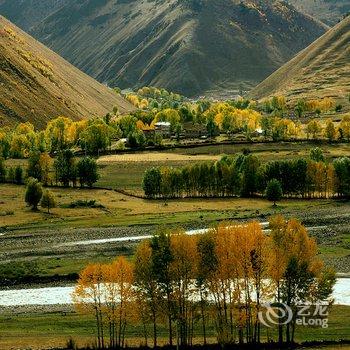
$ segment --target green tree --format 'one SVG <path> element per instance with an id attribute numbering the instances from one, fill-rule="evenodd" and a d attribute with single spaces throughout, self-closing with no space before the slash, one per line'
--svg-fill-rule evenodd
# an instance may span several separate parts
<path id="1" fill-rule="evenodd" d="M 99 154 L 99 152 L 104 151 L 110 146 L 113 128 L 108 125 L 101 119 L 93 119 L 88 122 L 87 128 L 82 132 L 81 137 L 80 143 L 82 148 L 88 152 L 92 154 Z"/>
<path id="2" fill-rule="evenodd" d="M 341 112 L 343 108 L 344 107 L 340 104 L 337 104 L 335 108 L 336 113 L 337 112 Z"/>
<path id="3" fill-rule="evenodd" d="M 333 142 L 336 138 L 337 132 L 333 122 L 331 121 L 333 120 L 328 120 L 325 129 L 325 135 L 329 141 L 329 142 Z"/>
<path id="4" fill-rule="evenodd" d="M 40 158 L 41 153 L 38 151 L 34 151 L 36 152 L 31 152 L 28 159 L 27 176 L 29 178 L 34 178 L 38 180 L 39 182 L 42 181 L 42 169 L 41 165 Z"/>
<path id="5" fill-rule="evenodd" d="M 157 282 L 160 290 L 161 296 L 161 300 L 165 300 L 164 310 L 168 321 L 169 337 L 169 345 L 172 346 L 173 342 L 173 329 L 172 322 L 173 318 L 172 297 L 173 289 L 171 271 L 170 267 L 173 260 L 173 255 L 171 250 L 171 246 L 170 235 L 163 232 L 162 231 L 159 235 L 155 235 L 151 240 L 152 256 L 152 272 L 153 276 L 156 276 Z"/>
<path id="6" fill-rule="evenodd" d="M 48 190 L 46 190 L 43 194 L 42 198 L 40 203 L 41 207 L 47 209 L 47 213 L 50 214 L 50 209 L 55 208 L 56 206 L 56 201 L 54 196 L 52 192 Z"/>
<path id="7" fill-rule="evenodd" d="M 97 165 L 96 160 L 90 157 L 83 157 L 78 161 L 77 166 L 77 176 L 78 176 L 81 187 L 85 185 L 89 186 L 91 188 L 95 182 L 97 182 L 99 178 L 98 170 L 98 166 Z"/>
<path id="8" fill-rule="evenodd" d="M 4 159 L 2 158 L 0 158 L 0 183 L 2 183 L 6 181 L 6 175 L 7 173 Z"/>
<path id="9" fill-rule="evenodd" d="M 218 129 L 217 125 L 216 125 L 213 117 L 211 116 L 209 117 L 208 117 L 206 125 L 207 132 L 209 137 L 212 138 L 214 136 Z"/>
<path id="10" fill-rule="evenodd" d="M 23 171 L 22 167 L 18 165 L 17 167 L 16 165 L 15 172 L 15 183 L 19 185 L 23 183 Z"/>
<path id="11" fill-rule="evenodd" d="M 311 134 L 314 140 L 315 139 L 316 139 L 322 131 L 322 126 L 318 120 L 313 119 L 306 125 L 306 129 L 307 137 L 308 139 L 310 134 Z"/>
<path id="12" fill-rule="evenodd" d="M 10 183 L 15 183 L 15 169 L 12 167 L 10 167 L 8 171 L 7 177 L 7 181 Z"/>
<path id="13" fill-rule="evenodd" d="M 257 190 L 257 179 L 258 169 L 260 165 L 260 163 L 257 157 L 253 155 L 249 155 L 245 157 L 244 158 L 244 159 L 241 166 L 242 180 L 241 195 L 244 196 L 250 196 L 254 194 Z"/>
<path id="14" fill-rule="evenodd" d="M 143 178 L 143 184 L 142 184 L 145 195 L 149 198 L 155 198 L 161 195 L 161 172 L 159 168 L 152 168 L 147 170 L 146 171 Z"/>
<path id="15" fill-rule="evenodd" d="M 280 200 L 281 199 L 283 194 L 282 192 L 282 188 L 281 184 L 278 180 L 274 179 L 273 179 L 269 181 L 266 188 L 265 195 L 268 200 L 272 202 L 274 202 L 274 206 L 276 206 L 276 202 Z"/>
<path id="16" fill-rule="evenodd" d="M 33 210 L 37 210 L 38 206 L 43 194 L 43 191 L 41 183 L 36 179 L 32 178 L 29 178 L 28 181 L 26 190 L 25 195 L 25 201 L 28 205 L 32 207 Z"/>
<path id="17" fill-rule="evenodd" d="M 144 134 L 141 130 L 137 130 L 133 132 L 131 132 L 128 136 L 128 143 L 131 148 L 144 148 L 146 144 L 146 138 Z"/>
<path id="18" fill-rule="evenodd" d="M 122 132 L 122 136 L 124 137 L 128 137 L 129 134 L 137 130 L 136 129 L 137 118 L 133 117 L 135 116 L 126 115 L 128 116 L 124 116 L 118 119 L 117 123 L 119 127 Z"/>
<path id="19" fill-rule="evenodd" d="M 75 187 L 77 175 L 76 161 L 75 161 L 73 152 L 68 149 L 60 152 L 58 156 L 54 162 L 54 166 L 56 174 L 56 181 L 62 183 L 64 187 L 68 187 L 71 181 Z"/>
<path id="20" fill-rule="evenodd" d="M 334 163 L 334 167 L 337 179 L 336 186 L 336 190 L 338 194 L 338 195 L 343 196 L 350 197 L 350 158 L 346 157 L 345 157 L 337 159 Z"/>
<path id="21" fill-rule="evenodd" d="M 300 99 L 300 101 L 299 99 L 295 108 L 295 110 L 299 118 L 301 118 L 306 109 L 306 101 L 304 99 Z"/>

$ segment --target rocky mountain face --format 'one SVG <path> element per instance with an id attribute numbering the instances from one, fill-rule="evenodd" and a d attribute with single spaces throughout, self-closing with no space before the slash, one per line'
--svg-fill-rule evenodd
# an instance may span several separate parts
<path id="1" fill-rule="evenodd" d="M 48 16 L 56 11 L 64 5 L 68 4 L 69 0 L 0 0 L 0 14 L 7 18 L 27 32 L 30 31 L 31 27 L 38 24 Z"/>
<path id="2" fill-rule="evenodd" d="M 324 23 L 328 25 L 332 26 L 339 22 L 346 14 L 350 13 L 350 0 L 288 0 L 289 2 L 302 12 L 307 13 L 316 18 L 320 20 Z"/>
<path id="3" fill-rule="evenodd" d="M 53 12 L 30 27 L 30 33 L 80 69 L 103 83 L 123 88 L 153 85 L 166 88 L 189 96 L 227 94 L 248 90 L 264 79 L 321 35 L 328 29 L 324 24 L 302 13 L 283 0 L 100 0 L 63 1 L 56 0 L 58 6 Z M 42 0 L 40 4 L 50 3 L 54 0 Z M 14 2 L 23 2 L 19 0 L 10 0 Z"/>

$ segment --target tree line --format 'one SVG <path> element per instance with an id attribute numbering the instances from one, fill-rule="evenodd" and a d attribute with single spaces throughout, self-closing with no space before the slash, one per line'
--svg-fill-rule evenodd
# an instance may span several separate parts
<path id="1" fill-rule="evenodd" d="M 38 151 L 30 153 L 25 170 L 21 165 L 13 166 L 6 166 L 5 160 L 0 158 L 0 183 L 24 184 L 30 178 L 35 179 L 45 186 L 62 186 L 66 187 L 71 186 L 76 187 L 78 184 L 82 187 L 92 187 L 95 182 L 99 179 L 98 167 L 95 159 L 87 156 L 86 157 L 76 158 L 71 150 L 67 149 L 58 153 L 56 158 L 52 158 L 46 151 L 42 153 Z"/>
<path id="2" fill-rule="evenodd" d="M 326 268 L 318 257 L 316 241 L 309 237 L 305 228 L 295 219 L 287 220 L 280 216 L 270 219 L 271 232 L 267 237 L 257 221 L 244 224 L 232 223 L 218 226 L 201 235 L 187 235 L 183 232 L 160 232 L 151 239 L 139 244 L 133 262 L 120 257 L 110 264 L 91 264 L 82 271 L 73 294 L 74 303 L 78 311 L 94 316 L 98 349 L 116 349 L 126 346 L 129 331 L 138 325 L 142 330 L 140 344 L 158 346 L 162 340 L 161 330 L 167 332 L 167 344 L 182 347 L 190 346 L 197 342 L 205 344 L 213 341 L 213 336 L 221 346 L 229 344 L 258 344 L 263 341 L 294 342 L 296 319 L 285 325 L 282 317 L 276 325 L 277 339 L 264 327 L 258 315 L 264 310 L 263 301 L 270 300 L 288 305 L 295 314 L 298 304 L 328 302 L 335 282 L 335 273 Z"/>
<path id="3" fill-rule="evenodd" d="M 268 184 L 273 180 L 278 182 L 284 197 L 313 198 L 350 197 L 350 159 L 346 157 L 337 159 L 331 163 L 325 163 L 321 149 L 317 148 L 311 151 L 310 159 L 302 158 L 287 160 L 272 161 L 262 164 L 257 156 L 250 154 L 242 154 L 235 156 L 224 156 L 221 160 L 214 162 L 208 161 L 182 167 L 152 167 L 145 172 L 142 185 L 146 197 L 153 199 L 163 198 L 167 199 L 189 197 L 231 197 L 236 196 L 249 197 L 265 194 Z"/>

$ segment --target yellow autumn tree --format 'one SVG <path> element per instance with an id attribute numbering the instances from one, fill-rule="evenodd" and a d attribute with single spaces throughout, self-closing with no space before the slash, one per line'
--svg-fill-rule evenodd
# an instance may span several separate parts
<path id="1" fill-rule="evenodd" d="M 105 302 L 103 306 L 103 311 L 108 321 L 109 339 L 109 348 L 120 348 L 125 346 L 125 334 L 127 322 L 133 312 L 132 304 L 133 300 L 133 292 L 132 288 L 133 284 L 133 265 L 123 257 L 119 257 L 110 264 L 104 265 L 102 267 L 104 286 L 104 298 Z"/>
<path id="2" fill-rule="evenodd" d="M 96 331 L 97 345 L 98 349 L 104 349 L 105 347 L 104 319 L 103 308 L 105 291 L 104 288 L 104 279 L 103 266 L 100 264 L 90 264 L 80 273 L 78 281 L 74 291 L 72 297 L 76 310 L 80 313 L 88 314 L 94 316 L 96 324 Z"/>
<path id="3" fill-rule="evenodd" d="M 176 319 L 180 341 L 179 345 L 183 346 L 192 345 L 193 326 L 194 314 L 195 310 L 193 301 L 195 297 L 194 290 L 193 281 L 195 277 L 195 272 L 197 256 L 197 250 L 196 237 L 187 235 L 183 232 L 171 235 L 171 247 L 173 259 L 170 266 L 170 269 L 174 284 L 173 293 L 173 299 L 177 307 Z"/>

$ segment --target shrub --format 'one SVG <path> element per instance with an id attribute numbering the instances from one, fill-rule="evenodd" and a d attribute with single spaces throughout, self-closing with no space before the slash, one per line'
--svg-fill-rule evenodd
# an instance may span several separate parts
<path id="1" fill-rule="evenodd" d="M 341 111 L 343 108 L 344 107 L 340 104 L 338 104 L 337 106 L 336 104 L 335 111 L 337 112 L 341 112 Z"/>
<path id="2" fill-rule="evenodd" d="M 77 200 L 73 202 L 72 202 L 67 205 L 63 205 L 62 207 L 75 208 L 104 208 L 104 206 L 96 203 L 96 200 Z"/>
<path id="3" fill-rule="evenodd" d="M 316 147 L 310 151 L 310 159 L 315 161 L 318 162 L 324 162 L 325 159 L 323 153 L 322 149 L 318 147 Z"/>

